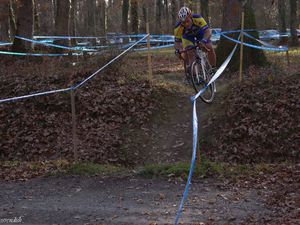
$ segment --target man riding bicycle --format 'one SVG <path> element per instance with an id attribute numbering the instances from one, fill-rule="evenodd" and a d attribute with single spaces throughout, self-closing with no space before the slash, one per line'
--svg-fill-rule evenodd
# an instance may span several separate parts
<path id="1" fill-rule="evenodd" d="M 197 14 L 192 14 L 191 10 L 187 7 L 183 7 L 179 10 L 178 15 L 179 21 L 177 22 L 174 30 L 175 42 L 175 53 L 180 59 L 184 59 L 190 67 L 192 63 L 195 59 L 195 50 L 191 48 L 195 43 L 195 38 L 203 43 L 208 52 L 208 59 L 213 69 L 216 65 L 216 55 L 211 43 L 210 39 L 211 35 L 211 31 L 203 17 Z M 181 51 L 184 49 L 187 50 L 187 54 L 182 55 Z"/>

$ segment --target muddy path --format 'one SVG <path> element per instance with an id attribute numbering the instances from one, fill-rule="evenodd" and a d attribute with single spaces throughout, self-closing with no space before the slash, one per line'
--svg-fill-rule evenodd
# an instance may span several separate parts
<path id="1" fill-rule="evenodd" d="M 58 177 L 38 178 L 25 182 L 12 182 L 0 183 L 1 194 L 0 219 L 21 218 L 23 224 L 43 224 L 47 225 L 58 224 L 108 224 L 134 224 L 138 225 L 147 224 L 173 224 L 185 183 L 181 181 L 156 179 L 147 179 L 131 176 L 121 178 L 79 177 Z M 181 224 L 239 224 L 247 222 L 253 216 L 258 221 L 269 213 L 256 190 L 235 188 L 225 188 L 224 183 L 213 179 L 204 179 L 192 183 L 188 200 L 181 218 Z"/>

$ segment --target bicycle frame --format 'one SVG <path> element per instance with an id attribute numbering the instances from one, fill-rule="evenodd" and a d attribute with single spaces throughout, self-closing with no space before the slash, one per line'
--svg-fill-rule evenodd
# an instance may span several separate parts
<path id="1" fill-rule="evenodd" d="M 195 50 L 196 60 L 198 60 L 201 62 L 199 63 L 201 66 L 203 74 L 207 73 L 206 72 L 205 69 L 207 56 L 205 52 L 201 50 L 201 49 L 198 45 Z"/>
<path id="2" fill-rule="evenodd" d="M 205 46 L 201 46 L 197 43 L 193 48 L 195 49 L 195 61 L 193 62 L 191 67 L 192 69 L 191 71 L 192 83 L 197 94 L 197 92 L 201 89 L 205 87 L 211 78 L 211 66 L 208 60 L 208 59 Z M 205 103 L 211 103 L 213 100 L 216 88 L 214 83 L 212 83 L 207 89 L 200 97 Z M 204 47 L 204 50 L 202 50 L 202 47 Z"/>

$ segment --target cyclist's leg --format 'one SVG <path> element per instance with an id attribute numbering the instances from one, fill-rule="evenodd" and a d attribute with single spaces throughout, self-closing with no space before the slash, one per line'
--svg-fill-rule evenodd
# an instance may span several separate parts
<path id="1" fill-rule="evenodd" d="M 209 49 L 208 54 L 207 52 L 209 62 L 212 67 L 215 68 L 216 66 L 216 55 L 213 47 L 211 42 L 206 45 Z"/>
<path id="2" fill-rule="evenodd" d="M 216 55 L 213 47 L 211 41 L 210 43 L 206 45 L 209 49 L 208 53 L 207 51 L 208 59 L 208 60 L 212 68 L 212 72 L 211 70 L 212 75 L 214 75 L 216 68 Z M 214 92 L 217 92 L 216 87 L 216 85 L 214 85 Z"/>
<path id="3" fill-rule="evenodd" d="M 193 46 L 194 46 L 194 38 L 190 36 L 184 35 L 182 37 L 182 46 L 186 51 L 187 49 L 188 51 L 186 53 L 186 58 L 189 66 L 189 68 L 194 61 L 195 59 L 195 51 L 193 50 L 189 50 L 188 49 Z"/>

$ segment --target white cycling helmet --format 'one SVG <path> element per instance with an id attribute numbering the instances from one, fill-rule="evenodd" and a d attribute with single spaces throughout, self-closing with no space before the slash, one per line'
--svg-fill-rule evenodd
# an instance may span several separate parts
<path id="1" fill-rule="evenodd" d="M 191 10 L 187 7 L 185 6 L 181 8 L 178 13 L 178 18 L 179 16 L 180 21 L 182 21 L 182 22 L 186 20 L 187 16 L 191 14 Z"/>

